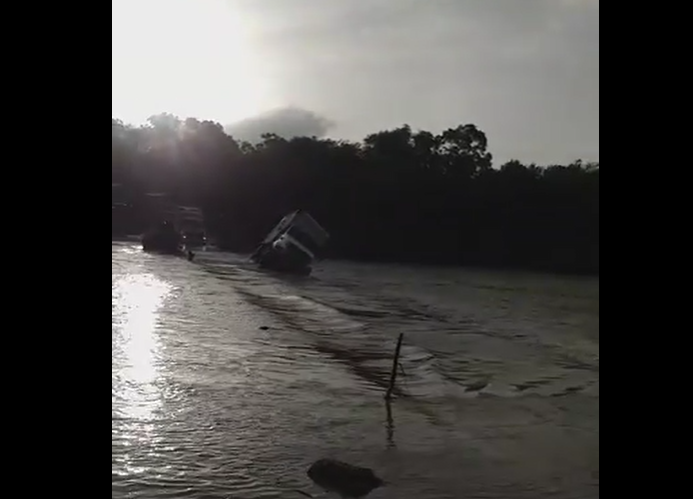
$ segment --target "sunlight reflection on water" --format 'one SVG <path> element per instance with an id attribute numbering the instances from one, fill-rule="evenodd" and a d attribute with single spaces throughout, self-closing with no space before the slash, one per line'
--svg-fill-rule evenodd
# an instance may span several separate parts
<path id="1" fill-rule="evenodd" d="M 118 377 L 121 386 L 116 391 L 122 402 L 118 404 L 120 417 L 146 421 L 154 417 L 160 397 L 157 381 L 159 377 L 159 369 L 158 365 L 160 342 L 157 331 L 160 310 L 171 292 L 171 285 L 150 274 L 131 274 L 118 279 L 113 285 L 112 293 L 114 322 L 113 327 L 114 342 L 117 354 L 122 359 L 119 363 Z"/>

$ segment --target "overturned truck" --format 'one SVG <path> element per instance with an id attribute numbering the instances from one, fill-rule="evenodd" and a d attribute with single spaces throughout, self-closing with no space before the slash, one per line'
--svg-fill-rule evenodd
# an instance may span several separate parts
<path id="1" fill-rule="evenodd" d="M 298 210 L 285 216 L 265 238 L 251 256 L 251 260 L 263 268 L 282 272 L 295 273 L 306 275 L 310 274 L 313 262 L 321 258 L 325 247 L 329 239 L 329 235 L 306 211 Z"/>

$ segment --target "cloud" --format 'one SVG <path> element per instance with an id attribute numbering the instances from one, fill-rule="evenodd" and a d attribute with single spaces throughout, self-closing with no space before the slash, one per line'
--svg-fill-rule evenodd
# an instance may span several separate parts
<path id="1" fill-rule="evenodd" d="M 275 103 L 290 102 L 333 119 L 337 123 L 328 135 L 357 141 L 369 133 L 408 123 L 414 128 L 436 132 L 461 123 L 475 123 L 489 135 L 491 149 L 499 162 L 514 158 L 542 163 L 562 163 L 578 157 L 595 160 L 599 155 L 599 0 L 332 0 L 325 2 L 303 0 L 226 0 L 234 3 L 247 28 L 249 42 L 258 70 L 272 88 Z"/>
<path id="2" fill-rule="evenodd" d="M 287 107 L 274 110 L 225 126 L 225 131 L 236 139 L 251 142 L 257 142 L 261 140 L 261 135 L 267 133 L 273 133 L 285 138 L 304 136 L 313 137 L 323 137 L 334 124 L 329 120 L 311 111 L 295 107 Z"/>

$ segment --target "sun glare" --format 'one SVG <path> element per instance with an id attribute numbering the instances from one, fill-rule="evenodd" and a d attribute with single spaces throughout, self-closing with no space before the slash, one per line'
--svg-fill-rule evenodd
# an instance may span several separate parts
<path id="1" fill-rule="evenodd" d="M 242 19 L 222 0 L 112 0 L 112 116 L 136 123 L 144 121 L 148 116 L 161 112 L 168 112 L 181 116 L 216 120 L 225 124 L 257 114 L 268 107 L 269 93 L 255 60 Z"/>

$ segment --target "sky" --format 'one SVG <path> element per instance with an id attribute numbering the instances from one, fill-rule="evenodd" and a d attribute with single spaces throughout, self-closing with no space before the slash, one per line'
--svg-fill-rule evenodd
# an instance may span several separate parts
<path id="1" fill-rule="evenodd" d="M 151 115 L 163 112 L 221 122 L 235 137 L 248 140 L 264 129 L 286 135 L 312 135 L 359 141 L 369 133 L 406 124 L 436 133 L 459 124 L 474 123 L 487 134 L 495 165 L 511 159 L 547 164 L 599 159 L 599 1 L 593 0 L 112 0 L 112 116 L 137 124 Z"/>

